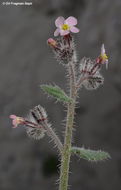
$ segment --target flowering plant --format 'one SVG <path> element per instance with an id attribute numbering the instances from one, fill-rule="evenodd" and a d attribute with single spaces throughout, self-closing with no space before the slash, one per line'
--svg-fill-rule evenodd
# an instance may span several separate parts
<path id="1" fill-rule="evenodd" d="M 83 159 L 94 162 L 104 160 L 110 158 L 110 155 L 106 152 L 98 150 L 98 151 L 82 148 L 84 147 L 73 147 L 71 143 L 72 141 L 74 117 L 75 113 L 75 107 L 77 103 L 76 99 L 79 94 L 79 90 L 84 87 L 88 90 L 98 89 L 103 83 L 104 79 L 100 72 L 103 65 L 107 66 L 108 62 L 108 58 L 105 52 L 104 43 L 101 48 L 101 54 L 97 58 L 93 60 L 87 57 L 82 58 L 80 62 L 77 60 L 75 44 L 74 39 L 71 33 L 78 33 L 79 29 L 76 27 L 77 23 L 77 19 L 71 16 L 66 19 L 62 17 L 58 17 L 55 22 L 57 28 L 54 33 L 54 35 L 58 39 L 49 38 L 47 41 L 48 44 L 52 49 L 58 62 L 64 66 L 68 73 L 69 85 L 70 91 L 69 95 L 64 92 L 61 88 L 57 86 L 47 85 L 41 85 L 41 89 L 49 95 L 59 101 L 63 102 L 64 106 L 66 106 L 67 110 L 67 114 L 65 130 L 64 139 L 64 143 L 62 143 L 57 135 L 48 121 L 48 118 L 46 112 L 43 107 L 39 105 L 34 107 L 29 113 L 28 118 L 18 117 L 15 115 L 9 115 L 12 120 L 13 126 L 15 129 L 19 125 L 24 125 L 26 129 L 27 133 L 30 137 L 38 140 L 44 137 L 46 133 L 54 142 L 59 152 L 59 156 L 61 157 L 60 178 L 59 183 L 59 190 L 67 190 L 68 188 L 69 167 L 71 155 L 74 154 L 78 156 Z"/>

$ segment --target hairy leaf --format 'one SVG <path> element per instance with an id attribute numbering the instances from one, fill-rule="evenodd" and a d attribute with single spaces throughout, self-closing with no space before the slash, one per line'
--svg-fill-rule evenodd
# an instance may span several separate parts
<path id="1" fill-rule="evenodd" d="M 83 148 L 73 147 L 71 148 L 71 152 L 77 155 L 81 158 L 89 161 L 100 161 L 105 160 L 110 158 L 110 155 L 106 152 L 99 150 L 97 151 Z"/>
<path id="2" fill-rule="evenodd" d="M 47 85 L 41 85 L 42 90 L 48 94 L 49 95 L 55 98 L 59 101 L 62 101 L 68 103 L 68 102 L 72 102 L 72 99 L 68 97 L 65 93 L 61 88 L 57 86 Z"/>

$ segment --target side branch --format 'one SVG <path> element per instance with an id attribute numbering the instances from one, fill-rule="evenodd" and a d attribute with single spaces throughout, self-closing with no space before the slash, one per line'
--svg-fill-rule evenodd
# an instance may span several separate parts
<path id="1" fill-rule="evenodd" d="M 52 129 L 51 125 L 48 125 L 45 121 L 44 123 L 44 127 L 48 136 L 51 137 L 52 141 L 54 142 L 56 147 L 57 147 L 61 154 L 62 154 L 63 146 L 59 138 L 56 134 L 54 130 Z"/>

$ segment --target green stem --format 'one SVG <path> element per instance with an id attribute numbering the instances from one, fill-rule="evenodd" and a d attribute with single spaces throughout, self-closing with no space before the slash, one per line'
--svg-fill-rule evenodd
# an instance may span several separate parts
<path id="1" fill-rule="evenodd" d="M 67 116 L 66 129 L 65 133 L 64 146 L 62 156 L 61 162 L 60 179 L 59 190 L 67 190 L 68 186 L 69 170 L 69 166 L 71 153 L 70 151 L 71 147 L 72 135 L 73 128 L 74 116 L 75 109 L 76 95 L 76 91 L 75 78 L 75 74 L 74 65 L 70 63 L 69 66 L 70 85 L 70 98 L 74 99 L 72 100 L 74 101 L 68 104 Z"/>

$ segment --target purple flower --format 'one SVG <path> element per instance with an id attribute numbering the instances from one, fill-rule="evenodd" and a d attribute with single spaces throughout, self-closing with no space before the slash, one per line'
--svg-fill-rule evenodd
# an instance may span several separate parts
<path id="1" fill-rule="evenodd" d="M 77 33 L 79 32 L 79 29 L 76 27 L 74 26 L 77 25 L 77 19 L 74 17 L 72 16 L 68 17 L 65 21 L 64 17 L 61 16 L 59 17 L 55 20 L 55 24 L 57 28 L 54 33 L 54 36 L 58 36 L 60 34 L 62 36 L 64 36 L 70 33 L 70 32 Z"/>

